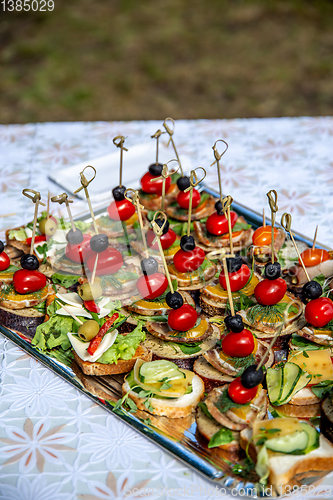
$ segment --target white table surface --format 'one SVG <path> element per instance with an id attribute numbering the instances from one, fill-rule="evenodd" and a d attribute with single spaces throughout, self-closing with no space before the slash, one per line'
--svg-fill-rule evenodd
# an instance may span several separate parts
<path id="1" fill-rule="evenodd" d="M 99 407 L 0 335 L 1 376 L 0 417 L 0 500 L 96 500 L 140 498 L 144 494 L 149 498 L 235 498 L 216 489 L 214 485 Z M 186 163 L 207 168 L 209 185 L 217 189 L 216 167 L 208 167 L 213 161 L 212 146 L 218 138 L 226 139 L 230 148 L 221 161 L 224 193 L 232 195 L 234 199 L 258 211 L 267 206 L 266 191 L 275 188 L 279 196 L 279 217 L 285 210 L 293 215 L 293 228 L 311 237 L 319 223 L 318 240 L 333 247 L 332 189 L 333 173 L 333 118 L 297 118 L 177 121 L 174 138 L 180 154 Z M 16 212 L 13 216 L 0 218 L 0 237 L 6 227 L 14 227 L 32 219 L 33 206 L 20 192 L 27 187 L 40 190 L 45 201 L 49 188 L 54 195 L 64 191 L 48 180 L 49 172 L 103 155 L 115 151 L 111 139 L 117 135 L 125 135 L 128 148 L 146 141 L 162 125 L 162 122 L 134 122 L 54 123 L 0 126 L 0 215 Z M 83 200 L 73 203 L 73 213 L 81 213 L 87 208 Z M 323 489 L 320 498 L 331 498 L 333 494 L 333 490 Z M 110 189 L 116 183 L 117 172 L 110 172 Z M 295 498 L 312 498 L 311 494 L 298 493 Z M 126 165 L 126 155 L 124 168 L 135 169 L 135 165 Z M 331 476 L 323 484 L 333 483 Z"/>

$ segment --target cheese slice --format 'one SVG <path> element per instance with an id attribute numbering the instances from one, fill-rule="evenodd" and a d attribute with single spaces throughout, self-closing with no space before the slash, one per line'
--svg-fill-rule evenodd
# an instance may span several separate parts
<path id="1" fill-rule="evenodd" d="M 65 294 L 57 293 L 56 295 L 61 301 L 65 302 L 67 311 L 62 307 L 55 312 L 60 315 L 67 316 L 71 316 L 70 312 L 75 315 L 91 319 L 92 317 L 90 313 L 83 307 L 83 302 L 79 295 L 75 292 Z M 110 308 L 104 308 L 103 306 L 107 304 L 111 300 L 107 297 L 103 297 L 97 305 L 100 309 L 98 315 L 99 319 L 104 317 L 110 313 Z"/>
<path id="2" fill-rule="evenodd" d="M 270 431 L 273 429 L 279 429 L 279 432 L 275 432 L 270 436 L 275 438 L 282 437 L 303 430 L 301 426 L 300 422 L 297 418 L 291 417 L 284 418 L 278 418 L 266 420 L 258 421 L 253 422 L 253 436 L 261 435 L 265 431 Z M 269 433 L 266 437 L 270 437 Z"/>
<path id="3" fill-rule="evenodd" d="M 314 380 L 318 383 L 323 380 L 333 380 L 333 366 L 329 350 L 324 349 L 324 350 L 311 351 L 307 351 L 306 353 L 308 357 L 304 357 L 302 352 L 295 354 L 294 355 L 295 351 L 292 351 L 288 359 L 299 366 L 305 371 L 313 376 L 312 384 Z"/>
<path id="4" fill-rule="evenodd" d="M 79 295 L 75 292 L 70 292 L 72 293 L 60 294 L 62 293 L 57 293 L 56 296 L 61 300 L 67 304 L 71 305 L 75 307 L 82 307 L 83 302 Z"/>
<path id="5" fill-rule="evenodd" d="M 67 334 L 70 342 L 71 342 L 73 348 L 79 357 L 84 361 L 94 362 L 101 357 L 103 353 L 107 351 L 114 343 L 118 334 L 118 330 L 114 330 L 104 336 L 101 342 L 94 355 L 88 354 L 87 350 L 89 346 L 90 342 L 83 342 L 77 337 L 72 333 Z"/>

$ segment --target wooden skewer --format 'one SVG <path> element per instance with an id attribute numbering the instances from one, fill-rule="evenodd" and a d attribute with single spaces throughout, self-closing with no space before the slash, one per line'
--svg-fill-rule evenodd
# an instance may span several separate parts
<path id="1" fill-rule="evenodd" d="M 0 218 L 3 218 L 13 216 L 17 214 L 18 213 L 10 213 L 8 214 L 0 214 Z"/>
<path id="2" fill-rule="evenodd" d="M 315 248 L 316 241 L 318 230 L 318 226 L 317 224 L 315 232 L 312 246 L 312 250 L 316 249 Z"/>
<path id="3" fill-rule="evenodd" d="M 228 272 L 227 265 L 226 257 L 224 256 L 222 259 L 223 266 L 225 278 L 226 280 L 227 290 L 230 307 L 232 317 L 233 316 L 235 315 L 233 300 L 230 284 L 229 276 Z"/>
<path id="4" fill-rule="evenodd" d="M 113 138 L 113 142 L 116 146 L 116 147 L 120 148 L 121 152 L 120 153 L 120 160 L 119 179 L 119 186 L 122 187 L 122 178 L 123 158 L 123 151 L 128 151 L 128 149 L 124 147 L 125 137 L 123 136 L 117 136 Z"/>
<path id="5" fill-rule="evenodd" d="M 276 213 L 278 211 L 277 200 L 277 192 L 274 190 L 270 190 L 267 194 L 268 200 L 269 198 L 269 203 L 271 210 L 271 261 L 273 265 L 274 263 L 275 254 L 274 241 L 274 229 Z"/>
<path id="6" fill-rule="evenodd" d="M 263 208 L 263 227 L 266 227 L 265 211 L 265 208 Z"/>
<path id="7" fill-rule="evenodd" d="M 298 256 L 300 262 L 306 275 L 308 281 L 311 281 L 308 273 L 296 243 L 292 232 L 291 229 L 292 216 L 288 213 L 284 213 L 281 218 L 281 226 L 289 233 Z"/>
<path id="8" fill-rule="evenodd" d="M 97 267 L 99 254 L 97 252 L 94 265 L 92 274 L 91 279 L 91 284 L 93 284 L 94 283 Z"/>
<path id="9" fill-rule="evenodd" d="M 187 232 L 187 236 L 190 236 L 191 225 L 192 211 L 192 206 L 193 190 L 206 176 L 206 170 L 202 167 L 197 167 L 197 168 L 191 171 L 190 174 L 190 186 L 183 192 L 187 193 L 186 192 L 190 191 L 189 207 L 188 212 L 188 221 Z M 197 174 L 196 172 L 201 169 L 204 173 L 203 177 L 199 180 L 198 179 Z"/>
<path id="10" fill-rule="evenodd" d="M 56 302 L 69 314 L 70 314 L 71 317 L 81 325 L 83 324 L 83 322 L 69 310 L 66 306 L 62 304 L 57 300 Z"/>
<path id="11" fill-rule="evenodd" d="M 184 175 L 181 163 L 175 144 L 173 138 L 175 121 L 170 117 L 168 117 L 164 120 L 163 125 L 169 135 L 169 140 L 167 146 L 168 147 L 171 141 L 174 151 L 178 162 L 182 178 Z M 171 121 L 173 125 L 173 129 L 172 129 L 167 125 L 166 121 Z"/>
<path id="12" fill-rule="evenodd" d="M 73 203 L 73 201 L 68 199 L 68 196 L 66 192 L 62 193 L 62 194 L 54 196 L 51 198 L 51 202 L 56 202 L 61 203 L 59 204 L 65 203 L 72 229 L 75 233 L 76 229 L 72 215 L 69 204 L 72 203 Z"/>
<path id="13" fill-rule="evenodd" d="M 152 135 L 151 138 L 156 138 L 156 165 L 158 165 L 159 147 L 159 139 L 162 134 L 166 132 L 162 132 L 160 129 L 156 131 L 155 134 Z"/>
<path id="14" fill-rule="evenodd" d="M 162 197 L 161 208 L 162 212 L 164 211 L 165 195 L 165 188 L 166 180 L 171 174 L 168 170 L 167 166 L 170 162 L 174 161 L 178 161 L 175 159 L 171 159 L 173 160 L 169 160 L 166 164 L 163 164 L 163 167 L 161 176 L 151 179 L 151 182 L 155 182 L 161 180 L 162 178 Z M 173 174 L 177 172 L 179 168 L 179 165 L 176 170 L 172 172 Z"/>
<path id="15" fill-rule="evenodd" d="M 22 194 L 31 199 L 35 205 L 33 224 L 32 238 L 30 248 L 30 254 L 32 255 L 34 251 L 34 247 L 36 231 L 38 212 L 39 205 L 45 206 L 45 205 L 41 200 L 41 196 L 39 192 L 31 189 L 23 189 Z M 33 196 L 30 194 L 31 192 Z"/>
<path id="16" fill-rule="evenodd" d="M 76 194 L 82 190 L 83 189 L 84 189 L 85 195 L 88 205 L 93 224 L 95 233 L 98 234 L 98 228 L 96 222 L 95 217 L 92 206 L 88 190 L 88 185 L 93 181 L 96 176 L 96 170 L 93 166 L 89 165 L 84 168 L 82 172 L 80 172 L 80 177 L 81 187 L 74 191 L 74 194 Z M 94 174 L 92 178 L 88 181 L 84 174 L 84 171 L 88 168 L 92 168 L 94 172 Z"/>
<path id="17" fill-rule="evenodd" d="M 215 161 L 209 166 L 213 166 L 216 162 L 217 166 L 218 177 L 219 187 L 220 198 L 221 204 L 223 199 L 222 190 L 222 184 L 221 177 L 220 166 L 219 162 L 223 155 L 224 155 L 228 148 L 228 144 L 224 140 L 220 139 L 218 140 L 217 140 L 212 148 L 214 153 Z M 222 154 L 219 153 L 217 149 L 216 144 L 219 142 L 223 142 L 226 146 L 226 147 Z"/>
<path id="18" fill-rule="evenodd" d="M 230 207 L 233 201 L 233 198 L 229 195 L 222 200 L 222 211 L 225 216 L 227 219 L 228 223 L 228 227 L 229 241 L 231 257 L 234 257 L 234 253 L 232 237 L 231 217 L 230 216 Z"/>
<path id="19" fill-rule="evenodd" d="M 165 272 L 168 282 L 170 290 L 170 291 L 173 295 L 174 291 L 174 290 L 172 282 L 166 261 L 160 238 L 162 236 L 164 227 L 167 221 L 167 217 L 164 212 L 160 211 L 155 213 L 152 223 L 153 230 L 155 234 L 159 249 L 160 254 L 162 259 Z M 161 216 L 164 218 L 164 222 L 162 226 L 163 227 L 159 227 L 155 220 L 158 215 L 163 215 Z"/>
<path id="20" fill-rule="evenodd" d="M 149 255 L 146 238 L 143 222 L 141 210 L 145 207 L 140 204 L 139 195 L 139 191 L 131 188 L 127 188 L 124 194 L 124 195 L 126 199 L 134 204 L 136 208 L 138 216 L 141 233 L 144 248 L 145 258 L 149 258 Z M 132 198 L 128 197 L 129 192 L 132 192 Z"/>
<path id="21" fill-rule="evenodd" d="M 50 205 L 50 191 L 48 190 L 47 208 L 47 215 L 46 219 L 48 220 L 49 219 Z"/>

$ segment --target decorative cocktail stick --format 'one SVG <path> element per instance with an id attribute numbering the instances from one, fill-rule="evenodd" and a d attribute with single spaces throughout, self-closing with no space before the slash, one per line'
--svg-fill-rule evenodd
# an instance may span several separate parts
<path id="1" fill-rule="evenodd" d="M 153 231 L 154 231 L 156 237 L 153 243 L 154 245 L 157 240 L 160 254 L 162 259 L 165 272 L 168 282 L 171 294 L 175 293 L 174 292 L 174 289 L 172 283 L 172 281 L 170 275 L 165 258 L 164 253 L 160 239 L 160 238 L 163 234 L 163 230 L 165 225 L 167 221 L 167 217 L 165 213 L 161 211 L 159 211 L 154 214 L 153 220 L 151 222 Z M 160 215 L 163 220 L 164 218 L 164 221 L 161 227 L 156 223 L 156 217 L 159 217 Z"/>
<path id="2" fill-rule="evenodd" d="M 46 219 L 48 220 L 49 219 L 50 205 L 50 201 L 51 195 L 49 189 L 48 191 L 47 207 L 47 215 Z"/>
<path id="3" fill-rule="evenodd" d="M 69 310 L 66 306 L 62 304 L 58 301 L 56 301 L 58 305 L 60 305 L 71 317 L 81 325 L 83 324 L 83 322 Z"/>
<path id="4" fill-rule="evenodd" d="M 164 120 L 163 125 L 169 135 L 169 140 L 167 146 L 169 146 L 170 142 L 172 143 L 176 157 L 178 161 L 181 174 L 182 178 L 184 175 L 182 167 L 178 153 L 173 139 L 174 129 L 175 124 L 174 120 L 170 117 L 168 117 Z M 172 129 L 168 126 L 167 121 L 171 121 L 173 125 L 173 127 Z"/>
<path id="5" fill-rule="evenodd" d="M 74 202 L 72 201 L 74 200 L 69 200 L 68 197 L 67 193 L 62 193 L 62 194 L 54 196 L 51 198 L 51 202 L 57 202 L 60 204 L 65 203 L 70 221 L 71 223 L 72 229 L 74 232 L 78 229 L 76 229 L 72 215 L 69 204 Z"/>
<path id="6" fill-rule="evenodd" d="M 230 306 L 231 315 L 233 316 L 236 314 L 235 313 L 232 294 L 230 284 L 229 275 L 227 265 L 227 261 L 226 259 L 227 257 L 225 253 L 224 254 L 222 258 L 223 268 L 226 281 L 228 297 L 229 302 Z M 230 257 L 233 257 L 233 255 L 230 255 Z"/>
<path id="7" fill-rule="evenodd" d="M 119 180 L 119 185 L 121 188 L 122 184 L 122 177 L 123 157 L 123 151 L 128 151 L 128 149 L 124 147 L 125 136 L 117 136 L 113 138 L 113 142 L 115 145 L 117 147 L 121 149 L 120 158 Z"/>
<path id="8" fill-rule="evenodd" d="M 92 284 L 94 283 L 97 267 L 98 263 L 98 259 L 99 255 L 97 252 L 96 254 L 93 270 L 90 282 Z"/>
<path id="9" fill-rule="evenodd" d="M 127 188 L 124 194 L 124 195 L 126 199 L 132 202 L 135 206 L 137 211 L 140 227 L 142 238 L 144 249 L 145 257 L 148 258 L 149 254 L 147 245 L 145 232 L 143 224 L 142 214 L 141 210 L 144 209 L 144 206 L 140 204 L 139 195 L 139 191 L 131 188 Z M 131 199 L 129 196 L 129 192 L 133 193 Z"/>
<path id="10" fill-rule="evenodd" d="M 289 233 L 298 256 L 300 262 L 306 275 L 308 281 L 310 281 L 310 278 L 303 261 L 298 248 L 294 239 L 293 232 L 292 234 L 291 227 L 292 217 L 289 213 L 284 213 L 281 218 L 281 226 Z"/>
<path id="11" fill-rule="evenodd" d="M 266 227 L 266 223 L 265 212 L 265 208 L 263 208 L 263 227 Z"/>
<path id="12" fill-rule="evenodd" d="M 230 248 L 231 256 L 234 257 L 234 251 L 233 249 L 232 234 L 231 220 L 230 213 L 230 207 L 233 201 L 233 198 L 229 195 L 223 199 L 222 202 L 222 211 L 223 213 L 226 217 L 228 221 L 228 229 Z"/>
<path id="13" fill-rule="evenodd" d="M 216 162 L 217 166 L 218 178 L 219 186 L 220 200 L 222 204 L 223 197 L 222 192 L 222 188 L 221 175 L 219 162 L 223 155 L 224 155 L 228 148 L 228 144 L 224 140 L 220 139 L 218 140 L 217 140 L 212 148 L 214 153 L 215 161 L 210 165 L 213 166 Z M 226 146 L 223 152 L 220 154 L 217 149 L 216 144 L 219 142 L 223 142 Z"/>
<path id="14" fill-rule="evenodd" d="M 82 172 L 80 172 L 80 177 L 81 187 L 74 191 L 74 195 L 75 194 L 79 193 L 83 188 L 84 190 L 89 209 L 93 224 L 94 228 L 96 234 L 98 234 L 98 229 L 95 218 L 91 202 L 89 195 L 88 188 L 89 184 L 93 181 L 96 176 L 96 169 L 92 166 L 89 165 L 84 168 Z M 84 174 L 84 173 L 87 168 L 89 168 L 93 169 L 94 173 L 93 177 L 88 181 Z"/>
<path id="15" fill-rule="evenodd" d="M 190 186 L 186 189 L 184 191 L 185 193 L 189 191 L 190 191 L 189 207 L 188 212 L 188 221 L 187 232 L 187 236 L 190 236 L 190 231 L 192 212 L 192 206 L 193 190 L 206 176 L 206 170 L 202 167 L 198 167 L 195 169 L 190 171 Z M 201 169 L 204 173 L 203 177 L 199 180 L 198 179 L 197 174 L 196 172 Z"/>
<path id="16" fill-rule="evenodd" d="M 0 218 L 3 218 L 13 216 L 17 214 L 15 213 L 9 213 L 7 214 L 0 214 Z"/>
<path id="17" fill-rule="evenodd" d="M 22 194 L 32 200 L 35 205 L 33 224 L 32 238 L 30 248 L 30 254 L 32 255 L 34 251 L 34 246 L 35 240 L 36 230 L 38 211 L 39 205 L 46 206 L 42 201 L 41 203 L 41 197 L 40 192 L 30 189 L 23 189 Z M 33 196 L 30 194 L 29 193 L 33 193 Z"/>
<path id="18" fill-rule="evenodd" d="M 151 138 L 156 138 L 156 165 L 158 165 L 159 147 L 159 139 L 162 134 L 166 133 L 167 132 L 162 132 L 160 129 L 156 131 L 155 134 L 152 135 Z"/>
<path id="19" fill-rule="evenodd" d="M 166 179 L 171 175 L 177 172 L 180 166 L 180 164 L 177 169 L 171 173 L 168 169 L 167 165 L 171 162 L 174 161 L 179 161 L 175 159 L 171 159 L 173 160 L 169 160 L 166 164 L 163 164 L 163 167 L 161 176 L 151 179 L 151 182 L 155 182 L 160 180 L 163 179 L 162 186 L 162 197 L 161 208 L 162 212 L 164 210 L 165 194 L 165 187 Z"/>
<path id="20" fill-rule="evenodd" d="M 318 226 L 317 224 L 315 232 L 312 246 L 312 250 L 316 249 L 315 248 L 316 241 L 318 230 Z"/>
<path id="21" fill-rule="evenodd" d="M 275 252 L 274 245 L 274 229 L 276 213 L 278 211 L 277 200 L 277 192 L 274 190 L 270 190 L 267 194 L 271 211 L 271 251 L 272 255 L 271 256 L 271 261 L 273 265 L 274 263 Z"/>

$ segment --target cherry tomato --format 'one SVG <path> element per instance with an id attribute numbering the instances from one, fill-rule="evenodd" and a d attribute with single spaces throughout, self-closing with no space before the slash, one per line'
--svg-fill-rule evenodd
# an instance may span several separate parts
<path id="1" fill-rule="evenodd" d="M 125 221 L 131 217 L 132 217 L 135 212 L 135 207 L 131 202 L 126 199 L 118 201 L 113 201 L 109 206 L 107 209 L 109 217 L 113 220 L 119 221 Z"/>
<path id="2" fill-rule="evenodd" d="M 220 215 L 216 212 L 209 216 L 206 222 L 206 228 L 208 232 L 214 235 L 219 236 L 228 233 L 228 221 L 225 215 Z M 238 216 L 236 212 L 230 211 L 231 225 L 232 229 L 236 223 Z"/>
<path id="3" fill-rule="evenodd" d="M 83 240 L 80 244 L 76 244 L 72 245 L 68 243 L 65 250 L 65 254 L 67 258 L 76 263 L 81 263 L 85 262 L 88 258 L 93 253 L 90 248 L 90 243 L 91 235 L 85 234 L 83 236 Z"/>
<path id="4" fill-rule="evenodd" d="M 250 269 L 244 263 L 241 268 L 237 271 L 232 273 L 228 273 L 230 284 L 231 292 L 235 292 L 243 288 L 247 283 L 250 277 L 251 273 Z M 223 268 L 219 276 L 219 281 L 221 286 L 226 290 L 227 290 L 226 280 Z"/>
<path id="5" fill-rule="evenodd" d="M 186 192 L 182 191 L 180 191 L 177 196 L 177 201 L 178 205 L 182 208 L 187 209 L 189 208 L 190 196 L 190 191 Z M 196 208 L 199 204 L 201 200 L 201 196 L 199 192 L 199 191 L 194 188 L 193 190 L 192 201 L 192 208 Z"/>
<path id="6" fill-rule="evenodd" d="M 179 331 L 186 331 L 191 329 L 194 327 L 198 317 L 196 310 L 192 306 L 188 304 L 184 304 L 180 308 L 171 310 L 168 316 L 168 323 L 170 327 L 174 330 Z"/>
<path id="7" fill-rule="evenodd" d="M 321 328 L 327 325 L 333 318 L 333 304 L 332 300 L 326 297 L 320 297 L 310 301 L 306 304 L 305 309 L 305 318 L 309 323 L 315 327 Z"/>
<path id="8" fill-rule="evenodd" d="M 148 170 L 141 179 L 141 182 L 142 190 L 147 193 L 160 195 L 162 194 L 162 190 L 163 182 L 161 178 L 157 181 L 151 182 L 152 179 L 155 179 L 159 176 L 153 176 Z M 168 177 L 165 182 L 165 192 L 167 192 L 171 184 L 171 179 L 172 178 Z"/>
<path id="9" fill-rule="evenodd" d="M 301 256 L 305 266 L 308 267 L 314 266 L 319 264 L 330 259 L 330 255 L 329 254 L 326 250 L 322 249 L 307 249 L 301 253 Z M 301 264 L 299 260 L 300 266 Z"/>
<path id="10" fill-rule="evenodd" d="M 243 329 L 243 331 L 239 333 L 229 332 L 222 340 L 221 345 L 223 352 L 229 356 L 234 357 L 244 357 L 248 356 L 253 352 L 255 345 L 253 335 L 248 329 Z"/>
<path id="11" fill-rule="evenodd" d="M 261 227 L 257 228 L 253 234 L 252 239 L 254 245 L 259 246 L 267 246 L 271 244 L 271 226 L 264 226 L 266 227 Z M 275 227 L 274 230 L 274 238 L 275 240 L 278 235 L 278 231 Z"/>
<path id="12" fill-rule="evenodd" d="M 256 385 L 254 388 L 248 389 L 243 386 L 241 382 L 240 377 L 238 377 L 232 381 L 229 386 L 228 391 L 229 396 L 235 403 L 240 404 L 245 404 L 249 403 L 253 399 L 254 399 L 258 391 L 258 387 Z"/>
<path id="13" fill-rule="evenodd" d="M 46 235 L 38 235 L 36 236 L 35 237 L 35 244 L 39 242 L 47 241 L 46 240 Z M 31 245 L 32 239 L 32 237 L 30 237 L 26 239 L 25 242 L 27 245 Z"/>
<path id="14" fill-rule="evenodd" d="M 199 267 L 203 262 L 205 258 L 205 254 L 204 250 L 199 247 L 195 247 L 194 250 L 189 251 L 185 251 L 181 249 L 177 251 L 174 257 L 174 264 L 177 271 L 182 272 L 189 272 L 194 271 L 199 268 Z"/>
<path id="15" fill-rule="evenodd" d="M 90 300 L 92 301 L 84 301 L 84 306 L 87 310 L 91 312 L 98 313 L 100 312 L 100 308 L 99 308 L 94 300 Z"/>
<path id="16" fill-rule="evenodd" d="M 136 286 L 138 291 L 142 298 L 151 300 L 158 297 L 163 294 L 166 290 L 168 286 L 168 281 L 165 275 L 157 272 L 150 275 L 142 275 L 137 281 Z"/>
<path id="17" fill-rule="evenodd" d="M 168 249 L 175 241 L 177 237 L 175 232 L 171 229 L 169 229 L 167 233 L 163 234 L 160 238 L 163 250 Z M 147 239 L 147 243 L 149 247 L 155 250 L 159 250 L 158 244 L 156 241 L 154 245 L 153 242 L 156 236 L 152 230 L 149 230 L 146 235 Z"/>
<path id="18" fill-rule="evenodd" d="M 276 304 L 281 301 L 285 294 L 287 289 L 287 283 L 281 278 L 273 280 L 266 279 L 258 283 L 254 290 L 254 294 L 256 299 L 259 304 L 264 305 L 272 305 Z"/>
<path id="19" fill-rule="evenodd" d="M 17 293 L 22 294 L 26 294 L 35 292 L 45 287 L 47 281 L 45 275 L 38 271 L 33 271 L 21 269 L 14 273 L 13 280 L 14 287 Z"/>
<path id="20" fill-rule="evenodd" d="M 0 271 L 3 271 L 7 269 L 10 265 L 10 260 L 7 254 L 3 251 L 0 255 Z"/>
<path id="21" fill-rule="evenodd" d="M 101 276 L 109 274 L 113 274 L 117 272 L 121 268 L 123 264 L 123 259 L 121 254 L 116 248 L 109 247 L 98 254 L 98 259 L 96 271 L 96 275 Z M 93 272 L 94 267 L 96 259 L 96 253 L 94 253 L 87 259 L 87 265 L 90 272 Z"/>

